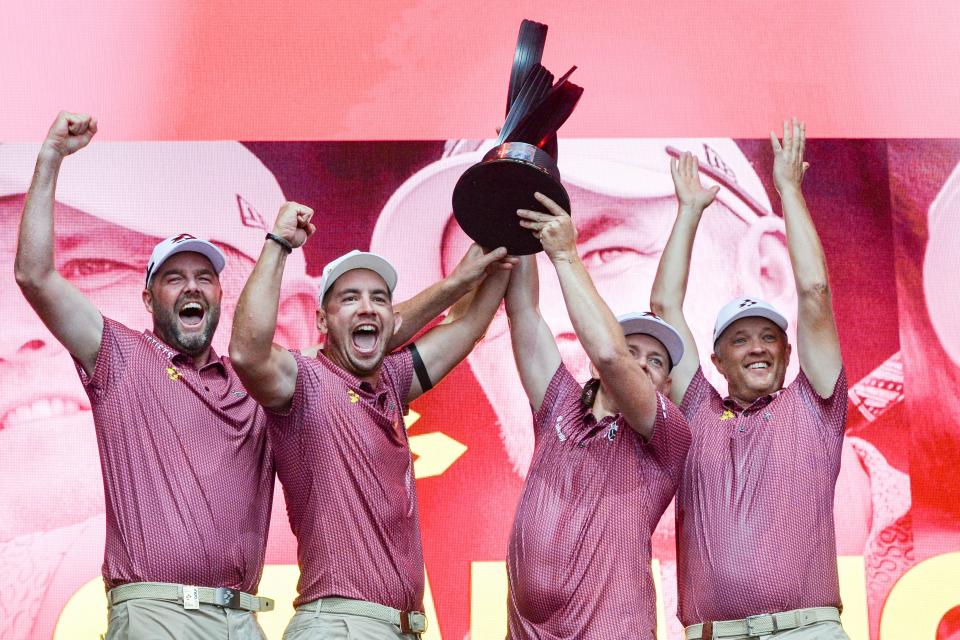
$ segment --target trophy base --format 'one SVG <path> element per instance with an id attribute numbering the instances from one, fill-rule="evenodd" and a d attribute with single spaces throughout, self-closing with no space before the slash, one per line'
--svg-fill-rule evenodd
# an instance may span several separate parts
<path id="1" fill-rule="evenodd" d="M 535 146 L 524 143 L 513 142 L 500 145 L 486 154 L 481 162 L 471 167 L 461 176 L 453 191 L 453 211 L 459 225 L 476 243 L 488 248 L 505 247 L 510 255 L 529 255 L 543 250 L 541 243 L 530 231 L 519 225 L 518 208 L 546 212 L 544 207 L 533 197 L 536 191 L 550 198 L 565 210 L 570 211 L 569 197 L 561 182 L 555 162 L 547 153 Z"/>

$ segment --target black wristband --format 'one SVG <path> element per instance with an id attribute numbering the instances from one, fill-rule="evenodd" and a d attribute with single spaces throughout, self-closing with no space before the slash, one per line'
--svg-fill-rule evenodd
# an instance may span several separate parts
<path id="1" fill-rule="evenodd" d="M 287 254 L 291 254 L 293 250 L 292 244 L 283 238 L 272 233 L 267 233 L 265 238 L 273 241 L 279 244 L 284 250 Z"/>
<path id="2" fill-rule="evenodd" d="M 416 344 L 410 344 L 409 349 L 410 353 L 411 351 L 413 368 L 421 387 L 422 393 L 431 390 L 433 385 L 422 359 L 416 346 Z"/>

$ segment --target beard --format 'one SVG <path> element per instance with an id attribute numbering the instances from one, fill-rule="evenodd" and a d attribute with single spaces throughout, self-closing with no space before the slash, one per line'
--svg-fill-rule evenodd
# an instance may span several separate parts
<path id="1" fill-rule="evenodd" d="M 175 310 L 188 300 L 186 296 L 181 296 L 171 308 L 154 308 L 154 329 L 157 335 L 167 344 L 183 354 L 193 357 L 200 355 L 209 347 L 219 322 L 220 314 L 220 304 L 212 304 L 205 310 L 202 329 L 197 332 L 187 334 L 182 329 L 179 322 L 179 317 Z M 195 297 L 189 300 L 198 301 Z"/>

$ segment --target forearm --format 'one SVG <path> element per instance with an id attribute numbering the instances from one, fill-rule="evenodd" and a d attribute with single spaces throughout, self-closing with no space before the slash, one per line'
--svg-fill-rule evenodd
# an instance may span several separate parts
<path id="1" fill-rule="evenodd" d="M 622 330 L 614 315 L 599 294 L 580 259 L 576 254 L 553 260 L 556 269 L 569 316 L 578 339 L 590 359 L 602 374 L 610 367 L 614 366 L 628 354 L 626 343 Z"/>
<path id="2" fill-rule="evenodd" d="M 255 369 L 258 364 L 266 364 L 270 355 L 276 328 L 282 277 L 287 254 L 277 242 L 267 241 L 255 266 L 241 293 L 235 313 L 230 344 L 230 355 L 238 369 Z"/>
<path id="3" fill-rule="evenodd" d="M 63 157 L 47 152 L 45 148 L 39 155 L 30 187 L 25 201 L 19 229 L 18 243 L 15 261 L 15 278 L 23 289 L 38 285 L 55 271 L 54 203 L 57 180 Z"/>
<path id="4" fill-rule="evenodd" d="M 653 312 L 669 321 L 671 315 L 681 313 L 687 288 L 694 241 L 703 210 L 691 205 L 680 205 L 674 226 L 661 256 L 656 276 L 651 291 L 650 305 Z"/>
<path id="5" fill-rule="evenodd" d="M 781 199 L 786 231 L 787 243 L 798 293 L 800 299 L 812 297 L 820 299 L 829 297 L 827 268 L 824 252 L 801 190 L 797 187 L 783 190 Z"/>
<path id="6" fill-rule="evenodd" d="M 469 288 L 448 277 L 437 282 L 408 300 L 396 305 L 394 309 L 403 319 L 400 330 L 391 338 L 391 348 L 396 348 L 410 340 L 428 324 L 469 292 Z"/>

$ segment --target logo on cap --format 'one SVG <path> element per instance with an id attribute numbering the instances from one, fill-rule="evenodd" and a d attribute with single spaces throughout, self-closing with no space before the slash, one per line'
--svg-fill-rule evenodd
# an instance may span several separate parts
<path id="1" fill-rule="evenodd" d="M 265 220 L 261 214 L 245 199 L 241 195 L 236 194 L 241 221 L 244 226 L 255 228 L 268 231 Z"/>
<path id="2" fill-rule="evenodd" d="M 708 164 L 718 171 L 727 176 L 735 182 L 737 182 L 736 173 L 723 161 L 718 152 L 708 145 L 704 144 L 705 157 Z"/>
<path id="3" fill-rule="evenodd" d="M 190 240 L 197 239 L 192 234 L 183 233 L 171 239 L 172 244 L 176 244 L 182 242 L 186 240 Z"/>
<path id="4" fill-rule="evenodd" d="M 750 299 L 745 299 L 740 303 L 739 307 L 740 309 L 747 308 L 751 307 L 757 304 L 758 304 L 758 302 Z"/>

